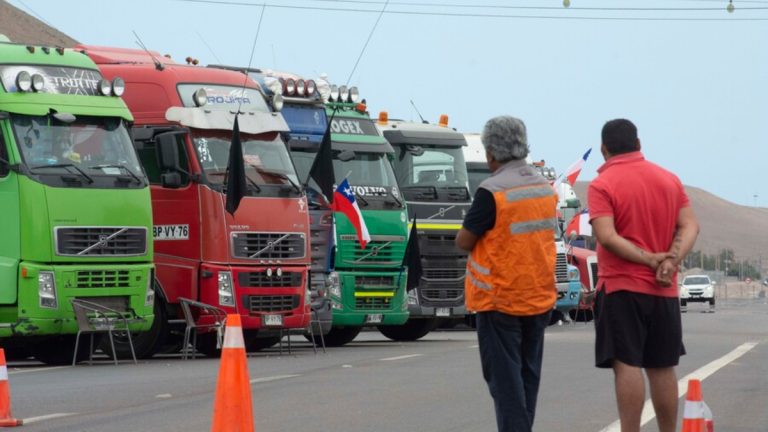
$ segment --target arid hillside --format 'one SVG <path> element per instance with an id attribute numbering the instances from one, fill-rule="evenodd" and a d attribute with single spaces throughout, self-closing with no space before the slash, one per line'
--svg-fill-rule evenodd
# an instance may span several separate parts
<path id="1" fill-rule="evenodd" d="M 686 190 L 701 225 L 701 232 L 694 250 L 701 250 L 706 253 L 711 254 L 725 248 L 733 249 L 736 256 L 741 256 L 757 258 L 762 255 L 764 263 L 768 262 L 768 208 L 752 207 L 743 206 L 729 202 L 699 188 L 686 186 Z M 586 206 L 586 193 L 588 182 L 577 182 L 575 189 L 584 206 Z"/>

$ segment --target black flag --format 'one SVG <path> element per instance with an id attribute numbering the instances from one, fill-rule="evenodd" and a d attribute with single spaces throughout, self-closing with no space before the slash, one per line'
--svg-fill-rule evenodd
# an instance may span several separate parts
<path id="1" fill-rule="evenodd" d="M 330 125 L 336 112 L 335 109 L 329 121 L 317 154 L 310 169 L 307 184 L 310 178 L 314 180 L 329 203 L 332 203 L 334 189 L 333 188 L 335 177 L 333 165 L 333 154 L 331 142 L 331 130 Z"/>
<path id="2" fill-rule="evenodd" d="M 413 224 L 410 231 L 401 267 L 408 267 L 408 272 L 406 284 L 406 292 L 418 287 L 423 273 L 421 262 L 419 243 L 417 231 L 416 219 L 414 214 Z"/>
<path id="3" fill-rule="evenodd" d="M 238 121 L 238 114 L 235 114 L 233 129 L 233 133 L 230 147 L 228 164 L 227 168 L 228 174 L 226 185 L 226 203 L 225 208 L 227 212 L 234 216 L 235 212 L 239 206 L 241 199 L 246 195 L 246 182 L 242 144 L 240 139 L 240 135 Z"/>

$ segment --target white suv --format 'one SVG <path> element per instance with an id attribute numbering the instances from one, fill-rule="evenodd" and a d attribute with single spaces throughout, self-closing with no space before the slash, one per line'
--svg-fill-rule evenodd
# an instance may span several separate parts
<path id="1" fill-rule="evenodd" d="M 689 275 L 684 278 L 680 287 L 680 299 L 681 311 L 685 313 L 688 302 L 708 302 L 711 310 L 714 310 L 715 302 L 715 295 L 714 290 L 715 282 L 710 279 L 708 275 Z"/>

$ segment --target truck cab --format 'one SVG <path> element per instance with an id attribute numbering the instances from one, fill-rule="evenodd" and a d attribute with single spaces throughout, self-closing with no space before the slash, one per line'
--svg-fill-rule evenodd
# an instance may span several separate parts
<path id="1" fill-rule="evenodd" d="M 125 82 L 117 76 L 104 77 L 86 55 L 70 49 L 0 42 L 0 227 L 0 343 L 12 355 L 13 347 L 21 347 L 42 362 L 56 364 L 72 362 L 78 327 L 70 300 L 81 299 L 116 310 L 131 321 L 130 330 L 137 332 L 148 330 L 152 324 L 155 295 L 151 281 L 154 268 L 149 184 L 131 142 L 129 131 L 133 117 L 120 96 L 126 89 Z"/>
<path id="2" fill-rule="evenodd" d="M 467 166 L 464 160 L 463 148 L 467 146 L 464 135 L 448 127 L 448 118 L 444 114 L 437 124 L 421 123 L 390 119 L 387 112 L 380 112 L 376 126 L 395 150 L 392 163 L 400 190 L 408 208 L 409 223 L 416 223 L 423 271 L 419 286 L 408 292 L 409 319 L 404 325 L 379 328 L 384 335 L 394 340 L 415 340 L 421 338 L 443 321 L 452 320 L 464 321 L 466 313 L 464 302 L 464 280 L 468 254 L 454 245 L 455 238 L 472 201 L 468 187 Z"/>
<path id="3" fill-rule="evenodd" d="M 247 351 L 257 350 L 278 343 L 284 329 L 305 329 L 310 321 L 309 286 L 309 221 L 307 203 L 281 133 L 289 131 L 281 113 L 272 110 L 280 104 L 271 104 L 257 83 L 238 72 L 179 64 L 155 52 L 129 49 L 80 46 L 98 65 L 105 76 L 122 76 L 133 89 L 124 96 L 135 117 L 134 142 L 151 184 L 157 272 L 156 284 L 160 299 L 159 313 L 164 318 L 141 352 L 147 356 L 157 351 L 170 330 L 170 325 L 182 318 L 180 299 L 187 298 L 209 304 L 241 317 Z M 235 117 L 237 111 L 246 181 L 246 193 L 233 216 L 225 210 L 229 155 Z M 218 355 L 215 333 L 198 336 L 198 349 L 209 355 Z M 200 316 L 197 321 L 211 320 L 210 316 Z"/>

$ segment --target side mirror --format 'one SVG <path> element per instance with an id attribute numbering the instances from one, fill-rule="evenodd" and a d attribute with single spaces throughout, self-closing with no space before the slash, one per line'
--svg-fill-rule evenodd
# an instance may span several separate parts
<path id="1" fill-rule="evenodd" d="M 180 188 L 182 184 L 181 174 L 178 172 L 170 172 L 161 174 L 161 184 L 163 188 L 174 189 Z"/>
<path id="2" fill-rule="evenodd" d="M 337 157 L 340 161 L 345 162 L 355 159 L 356 155 L 354 151 L 350 150 L 346 150 L 341 152 L 340 152 Z"/>
<path id="3" fill-rule="evenodd" d="M 162 170 L 178 171 L 180 166 L 179 155 L 176 137 L 177 133 L 163 133 L 156 136 L 155 139 L 157 145 L 159 160 L 159 165 Z"/>

